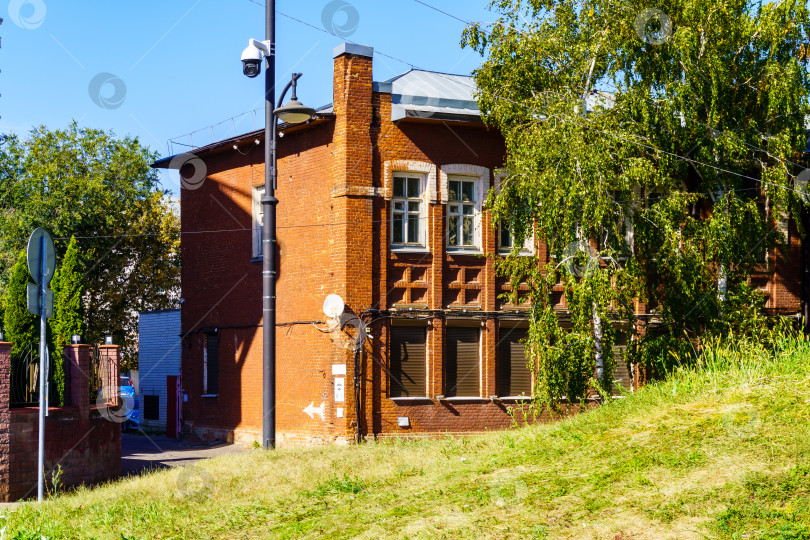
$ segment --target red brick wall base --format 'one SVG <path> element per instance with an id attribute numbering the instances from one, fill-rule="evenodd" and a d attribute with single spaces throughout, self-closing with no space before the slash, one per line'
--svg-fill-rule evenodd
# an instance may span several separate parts
<path id="1" fill-rule="evenodd" d="M 121 424 L 108 419 L 102 412 L 106 409 L 91 406 L 89 398 L 89 359 L 90 347 L 85 345 L 73 345 L 65 348 L 70 374 L 72 403 L 70 407 L 50 408 L 45 421 L 45 480 L 52 491 L 55 474 L 59 474 L 57 490 L 102 482 L 121 476 Z M 37 497 L 39 408 L 10 408 L 10 343 L 0 343 L 0 503 Z M 118 346 L 107 346 L 103 355 L 109 365 L 110 381 L 118 382 Z"/>
<path id="2" fill-rule="evenodd" d="M 45 482 L 52 489 L 53 475 L 61 469 L 58 489 L 98 483 L 118 477 L 121 470 L 121 425 L 104 418 L 97 410 L 90 411 L 89 418 L 82 418 L 79 409 L 51 408 L 45 423 Z M 37 496 L 38 424 L 38 408 L 26 408 L 10 410 L 10 452 L 8 457 L 10 466 L 8 489 L 5 501 L 13 501 Z"/>

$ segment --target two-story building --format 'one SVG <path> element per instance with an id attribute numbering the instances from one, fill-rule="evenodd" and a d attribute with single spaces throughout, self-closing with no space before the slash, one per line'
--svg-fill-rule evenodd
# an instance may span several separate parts
<path id="1" fill-rule="evenodd" d="M 483 431 L 511 426 L 509 407 L 531 392 L 531 376 L 521 342 L 527 331 L 526 306 L 505 304 L 499 297 L 508 285 L 495 276 L 491 254 L 512 248 L 509 232 L 492 229 L 482 203 L 488 190 L 499 182 L 497 170 L 506 160 L 502 135 L 481 123 L 471 77 L 413 70 L 385 82 L 372 81 L 372 48 L 343 43 L 334 50 L 333 102 L 305 124 L 280 127 L 278 170 L 278 232 L 280 260 L 277 294 L 277 426 L 279 442 L 351 441 L 358 437 Z M 203 181 L 187 184 L 182 191 L 182 375 L 186 400 L 183 415 L 186 431 L 200 436 L 249 443 L 262 438 L 261 204 L 264 178 L 263 131 L 256 131 L 193 150 L 208 171 Z M 345 301 L 344 329 L 334 328 L 321 312 L 324 298 L 335 293 Z M 780 294 L 783 310 L 800 310 L 798 285 L 773 281 L 773 298 Z M 525 252 L 543 263 L 549 260 L 543 246 L 526 242 Z M 174 161 L 169 156 L 153 165 L 166 168 Z M 616 375 L 629 386 L 627 370 Z M 357 349 L 358 334 L 368 335 Z"/>

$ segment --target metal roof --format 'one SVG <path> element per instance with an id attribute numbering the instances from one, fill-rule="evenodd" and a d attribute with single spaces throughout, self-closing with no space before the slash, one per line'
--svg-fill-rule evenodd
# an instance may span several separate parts
<path id="1" fill-rule="evenodd" d="M 373 91 L 391 94 L 392 112 L 392 120 L 396 121 L 406 117 L 456 119 L 466 121 L 480 119 L 480 114 L 474 96 L 475 84 L 472 77 L 413 69 L 383 82 L 374 82 Z"/>
<path id="2" fill-rule="evenodd" d="M 473 94 L 475 87 L 474 79 L 469 76 L 449 74 L 413 69 L 378 84 L 380 92 L 388 91 L 394 94 L 433 97 L 466 101 L 475 101 Z"/>
<path id="3" fill-rule="evenodd" d="M 473 94 L 475 87 L 473 78 L 469 76 L 449 74 L 414 69 L 382 82 L 373 82 L 373 92 L 391 93 L 391 119 L 395 121 L 407 118 L 414 118 L 471 122 L 480 122 L 480 114 Z M 191 149 L 189 153 L 196 155 L 232 145 L 248 138 L 263 138 L 264 130 L 258 130 L 233 137 L 198 148 Z M 334 104 L 327 104 L 317 109 L 317 118 L 322 121 L 334 117 Z M 153 163 L 151 167 L 167 169 L 175 156 L 168 156 Z M 279 126 L 280 130 L 287 126 Z"/>

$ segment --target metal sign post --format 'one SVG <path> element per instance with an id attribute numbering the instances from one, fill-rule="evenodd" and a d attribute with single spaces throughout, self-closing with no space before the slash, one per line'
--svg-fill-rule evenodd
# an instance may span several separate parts
<path id="1" fill-rule="evenodd" d="M 37 228 L 32 234 L 28 243 L 27 254 L 28 270 L 35 284 L 28 284 L 27 295 L 27 308 L 29 312 L 40 316 L 39 379 L 39 427 L 38 450 L 38 502 L 42 502 L 44 489 L 44 454 L 45 416 L 47 416 L 48 402 L 48 362 L 46 342 L 46 320 L 53 315 L 53 292 L 47 289 L 53 277 L 55 269 L 55 251 L 53 241 L 49 234 L 42 228 Z"/>

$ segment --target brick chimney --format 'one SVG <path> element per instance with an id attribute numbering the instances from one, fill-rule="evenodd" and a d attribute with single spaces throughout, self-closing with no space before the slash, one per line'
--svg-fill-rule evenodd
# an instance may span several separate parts
<path id="1" fill-rule="evenodd" d="M 372 185 L 372 150 L 370 134 L 370 126 L 372 119 L 372 48 L 353 44 L 345 43 L 334 48 L 333 104 L 336 117 L 334 137 L 334 148 L 333 174 L 335 195 L 349 194 L 356 195 L 367 195 Z"/>
<path id="2" fill-rule="evenodd" d="M 332 268 L 336 286 L 334 291 L 344 299 L 348 312 L 360 315 L 364 310 L 372 308 L 373 294 L 375 190 L 373 186 L 372 167 L 373 151 L 370 132 L 372 120 L 372 48 L 345 43 L 334 49 L 333 101 L 335 124 L 332 151 L 332 205 L 335 222 L 340 224 L 332 238 Z M 355 390 L 352 383 L 354 370 L 354 353 L 343 350 L 344 358 L 334 358 L 333 363 L 345 362 L 347 370 L 345 393 L 346 412 L 343 419 L 335 424 L 336 432 L 350 438 L 353 434 L 356 415 L 354 410 Z"/>

